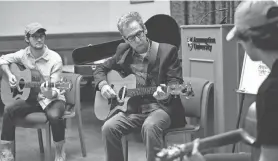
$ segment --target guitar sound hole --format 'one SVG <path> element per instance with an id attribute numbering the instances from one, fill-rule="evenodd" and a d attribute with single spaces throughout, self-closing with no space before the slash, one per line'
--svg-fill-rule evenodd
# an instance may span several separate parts
<path id="1" fill-rule="evenodd" d="M 20 79 L 19 82 L 19 87 L 22 91 L 23 87 L 24 89 L 25 83 L 24 79 Z"/>
<path id="2" fill-rule="evenodd" d="M 119 93 L 118 94 L 120 99 L 123 98 L 125 98 L 127 94 L 126 90 L 124 96 L 122 96 L 124 92 L 124 87 L 122 87 L 119 91 Z"/>

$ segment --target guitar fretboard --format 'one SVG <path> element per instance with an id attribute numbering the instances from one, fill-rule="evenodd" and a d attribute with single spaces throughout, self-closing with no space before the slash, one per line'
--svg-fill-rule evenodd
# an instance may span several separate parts
<path id="1" fill-rule="evenodd" d="M 19 85 L 24 85 L 25 88 L 33 88 L 40 87 L 43 82 L 19 82 Z M 51 87 L 49 88 L 54 87 L 55 83 L 48 83 L 48 86 Z"/>
<path id="2" fill-rule="evenodd" d="M 156 91 L 157 87 L 143 87 L 145 88 L 131 89 L 127 89 L 127 96 L 130 97 L 145 95 L 149 95 L 154 93 Z"/>

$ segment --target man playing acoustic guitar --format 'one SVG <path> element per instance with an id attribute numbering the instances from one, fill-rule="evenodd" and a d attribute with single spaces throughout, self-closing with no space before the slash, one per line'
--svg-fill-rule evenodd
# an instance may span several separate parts
<path id="1" fill-rule="evenodd" d="M 122 136 L 132 132 L 135 128 L 141 128 L 141 132 L 146 148 L 147 161 L 154 161 L 156 154 L 154 148 L 163 148 L 162 137 L 163 131 L 171 126 L 184 126 L 186 122 L 183 108 L 179 97 L 176 98 L 169 95 L 169 93 L 163 91 L 160 84 L 164 84 L 168 85 L 175 84 L 179 84 L 183 83 L 182 74 L 182 70 L 180 62 L 178 58 L 177 47 L 169 44 L 156 42 L 151 40 L 146 37 L 147 32 L 148 32 L 139 13 L 135 12 L 131 12 L 122 16 L 119 20 L 117 26 L 125 42 L 126 43 L 119 44 L 115 55 L 110 59 L 96 67 L 94 74 L 96 85 L 96 89 L 101 91 L 101 95 L 106 98 L 109 99 L 115 96 L 116 94 L 107 81 L 107 73 L 113 69 L 126 76 L 133 73 L 136 77 L 136 83 L 138 87 L 158 86 L 156 91 L 152 95 L 138 96 L 131 101 L 130 102 L 131 111 L 123 112 L 119 112 L 105 122 L 102 128 L 102 134 L 104 141 L 107 161 L 122 161 L 124 160 L 121 140 Z"/>
<path id="2" fill-rule="evenodd" d="M 46 86 L 46 81 L 55 82 L 60 81 L 60 74 L 62 71 L 62 60 L 59 54 L 49 49 L 44 43 L 46 35 L 45 33 L 46 29 L 42 27 L 42 25 L 38 23 L 32 23 L 27 25 L 25 31 L 25 40 L 28 45 L 25 49 L 20 50 L 14 53 L 4 55 L 0 57 L 0 63 L 1 67 L 8 79 L 9 83 L 12 88 L 16 87 L 18 83 L 17 76 L 13 74 L 8 66 L 12 63 L 21 64 L 26 68 L 39 74 L 38 76 L 44 82 L 39 90 L 40 91 L 35 100 L 17 100 L 6 105 L 4 110 L 1 140 L 1 152 L 0 161 L 10 161 L 15 160 L 11 150 L 15 136 L 15 127 L 14 123 L 17 118 L 21 118 L 33 112 L 44 112 L 48 119 L 52 129 L 53 138 L 56 147 L 55 156 L 55 161 L 65 161 L 64 142 L 65 144 L 65 126 L 62 117 L 65 111 L 65 96 L 63 95 L 64 91 L 61 91 L 56 88 L 50 88 Z M 0 91 L 3 92 L 11 92 L 9 91 Z"/>

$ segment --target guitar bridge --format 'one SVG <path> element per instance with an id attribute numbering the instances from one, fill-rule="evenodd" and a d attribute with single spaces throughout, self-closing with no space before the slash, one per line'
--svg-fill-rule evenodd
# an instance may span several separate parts
<path id="1" fill-rule="evenodd" d="M 18 94 L 21 95 L 24 93 L 17 90 L 19 89 L 15 88 L 11 88 L 11 93 L 14 95 L 11 97 L 15 98 Z"/>

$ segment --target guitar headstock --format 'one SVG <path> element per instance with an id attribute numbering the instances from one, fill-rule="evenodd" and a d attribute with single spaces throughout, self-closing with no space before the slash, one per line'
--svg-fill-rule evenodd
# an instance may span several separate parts
<path id="1" fill-rule="evenodd" d="M 167 92 L 171 94 L 172 95 L 179 95 L 186 96 L 186 98 L 191 97 L 195 96 L 194 95 L 194 92 L 190 82 L 186 82 L 188 83 L 178 84 L 173 84 L 167 87 Z"/>
<path id="2" fill-rule="evenodd" d="M 61 78 L 61 80 L 56 82 L 55 85 L 55 87 L 61 90 L 70 90 L 72 87 L 73 86 L 71 81 L 69 81 L 65 78 Z"/>

